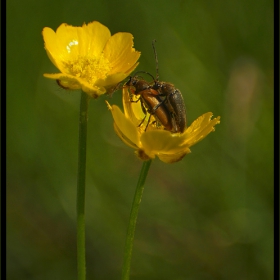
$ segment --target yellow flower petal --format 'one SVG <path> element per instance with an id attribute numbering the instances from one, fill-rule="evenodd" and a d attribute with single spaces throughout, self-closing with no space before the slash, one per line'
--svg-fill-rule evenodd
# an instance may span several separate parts
<path id="1" fill-rule="evenodd" d="M 107 59 L 111 61 L 112 70 L 111 70 L 110 74 L 114 73 L 123 72 L 129 74 L 133 69 L 133 67 L 139 58 L 141 53 L 134 50 L 133 45 L 133 38 L 132 34 L 123 32 L 119 32 L 112 36 L 109 40 L 104 50 L 104 55 Z"/>
<path id="2" fill-rule="evenodd" d="M 147 131 L 148 132 L 142 134 L 140 138 L 140 140 L 145 151 L 156 154 L 160 153 L 169 154 L 173 154 L 179 152 L 180 152 L 180 147 L 183 143 L 184 141 L 184 137 L 179 133 L 170 133 L 170 131 L 157 129 L 159 130 Z"/>
<path id="3" fill-rule="evenodd" d="M 96 21 L 89 23 L 88 25 L 84 24 L 82 28 L 83 28 L 84 32 L 82 39 L 78 40 L 82 43 L 83 52 L 79 54 L 82 55 L 98 56 L 102 53 L 107 43 L 111 36 L 110 30 L 107 27 Z M 85 38 L 88 40 L 83 40 L 83 38 Z"/>
<path id="4" fill-rule="evenodd" d="M 165 162 L 166 163 L 174 163 L 179 161 L 182 160 L 185 155 L 191 152 L 190 149 L 186 148 L 187 149 L 182 152 L 171 154 L 165 154 L 161 153 L 157 154 L 157 155 L 161 161 Z"/>
<path id="5" fill-rule="evenodd" d="M 105 93 L 106 93 L 106 89 L 104 87 L 100 87 L 95 85 L 91 85 L 85 81 L 84 80 L 79 83 L 81 83 L 81 87 L 84 92 L 85 92 L 93 98 L 97 98 L 101 95 Z"/>
<path id="6" fill-rule="evenodd" d="M 96 98 L 100 95 L 106 93 L 106 88 L 102 87 L 93 86 L 89 84 L 81 79 L 77 78 L 73 78 L 73 76 L 64 74 L 62 73 L 59 73 L 55 74 L 44 74 L 44 78 L 45 77 L 56 80 L 61 87 L 65 89 L 69 89 L 74 90 L 81 89 L 85 92 L 89 94 L 92 98 Z"/>
<path id="7" fill-rule="evenodd" d="M 136 101 L 140 97 L 132 96 L 134 102 L 131 102 L 130 94 L 127 86 L 126 85 L 123 89 L 123 93 L 122 102 L 123 100 L 124 113 L 126 117 L 127 118 L 131 120 L 135 126 L 138 126 L 145 116 L 141 107 L 141 106 L 138 105 L 141 104 L 140 101 L 136 102 Z"/>
<path id="8" fill-rule="evenodd" d="M 139 137 L 137 129 L 131 121 L 124 116 L 124 115 L 118 107 L 114 105 L 110 106 L 110 104 L 106 101 L 107 105 L 113 116 L 114 122 L 114 127 L 117 134 L 121 139 L 124 143 L 131 147 L 136 149 L 140 146 Z"/>
<path id="9" fill-rule="evenodd" d="M 215 118 L 211 120 L 211 119 L 213 115 L 210 111 L 201 116 L 197 119 L 187 128 L 183 134 L 186 139 L 185 138 L 184 144 L 188 145 L 189 147 L 195 144 L 200 141 L 204 138 L 211 132 L 215 130 L 214 127 L 215 125 L 220 123 L 220 117 Z"/>
<path id="10" fill-rule="evenodd" d="M 54 60 L 58 62 L 62 61 L 67 60 L 74 57 L 90 55 L 93 56 L 99 56 L 102 52 L 106 44 L 110 37 L 110 33 L 109 29 L 105 26 L 96 21 L 93 22 L 88 24 L 89 25 L 84 24 L 83 27 L 76 27 L 68 25 L 64 23 L 57 28 L 56 33 L 51 29 L 47 27 L 43 29 L 43 35 L 45 43 L 45 47 Z"/>
<path id="11" fill-rule="evenodd" d="M 52 79 L 59 81 L 58 82 L 61 86 L 62 87 L 66 89 L 80 89 L 81 87 L 81 85 L 76 78 L 73 78 L 73 76 L 61 73 L 56 73 L 58 74 L 44 74 L 44 77 Z"/>
<path id="12" fill-rule="evenodd" d="M 108 88 L 112 88 L 111 87 L 116 85 L 125 79 L 128 76 L 124 73 L 117 73 L 115 74 L 109 75 L 103 80 L 104 79 L 100 79 L 96 81 L 96 85 L 101 86 Z"/>

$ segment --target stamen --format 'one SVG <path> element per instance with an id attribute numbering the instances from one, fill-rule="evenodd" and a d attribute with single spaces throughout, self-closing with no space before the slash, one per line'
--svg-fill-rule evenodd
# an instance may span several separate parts
<path id="1" fill-rule="evenodd" d="M 104 57 L 103 53 L 97 57 L 89 56 L 79 56 L 75 59 L 64 62 L 65 68 L 68 69 L 68 74 L 70 74 L 77 77 L 77 78 L 81 78 L 87 81 L 89 84 L 94 85 L 95 81 L 99 79 L 105 79 L 112 68 L 108 60 L 109 59 L 104 58 Z"/>

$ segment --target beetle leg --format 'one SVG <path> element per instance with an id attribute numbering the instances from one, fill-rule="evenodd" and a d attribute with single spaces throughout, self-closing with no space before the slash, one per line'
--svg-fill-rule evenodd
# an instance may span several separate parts
<path id="1" fill-rule="evenodd" d="M 146 114 L 140 123 L 139 123 L 138 127 L 140 127 L 143 123 L 146 118 L 147 115 Z M 150 118 L 150 116 L 148 122 L 147 126 L 148 126 Z M 146 128 L 147 128 L 147 127 L 146 126 Z M 146 132 L 146 129 L 145 130 Z"/>
<path id="2" fill-rule="evenodd" d="M 157 105 L 153 107 L 150 113 L 153 114 L 155 114 L 156 110 L 164 103 L 166 99 L 163 100 L 157 104 Z"/>
<path id="3" fill-rule="evenodd" d="M 141 95 L 137 100 L 133 100 L 131 95 L 130 98 L 130 102 L 135 103 L 139 102 L 139 100 L 141 99 Z"/>
<path id="4" fill-rule="evenodd" d="M 146 127 L 144 131 L 146 132 L 148 126 L 150 122 L 151 115 L 150 113 L 149 117 Z M 145 117 L 146 119 L 146 114 Z"/>

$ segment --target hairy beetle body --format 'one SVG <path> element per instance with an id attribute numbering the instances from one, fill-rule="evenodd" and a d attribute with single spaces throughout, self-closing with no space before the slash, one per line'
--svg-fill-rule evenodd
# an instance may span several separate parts
<path id="1" fill-rule="evenodd" d="M 186 118 L 186 111 L 184 102 L 183 97 L 179 89 L 176 89 L 174 85 L 170 83 L 162 82 L 158 82 L 158 81 L 154 84 L 153 88 L 157 90 L 158 90 L 159 94 L 161 97 L 165 98 L 164 101 L 176 124 L 175 128 L 175 132 L 180 132 L 181 134 L 184 130 L 186 126 L 187 121 Z"/>

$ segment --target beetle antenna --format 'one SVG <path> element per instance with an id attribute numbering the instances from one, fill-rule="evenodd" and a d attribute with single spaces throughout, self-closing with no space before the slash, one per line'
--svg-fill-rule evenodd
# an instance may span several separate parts
<path id="1" fill-rule="evenodd" d="M 150 76 L 151 78 L 152 76 L 152 78 L 155 82 L 155 78 L 149 73 L 145 71 L 138 71 L 134 74 L 134 78 L 138 73 L 144 73 Z"/>
<path id="2" fill-rule="evenodd" d="M 152 41 L 152 45 L 153 47 L 154 53 L 156 64 L 156 79 L 158 82 L 159 78 L 159 74 L 158 63 L 157 53 L 155 48 L 155 44 L 156 40 L 155 39 Z"/>

